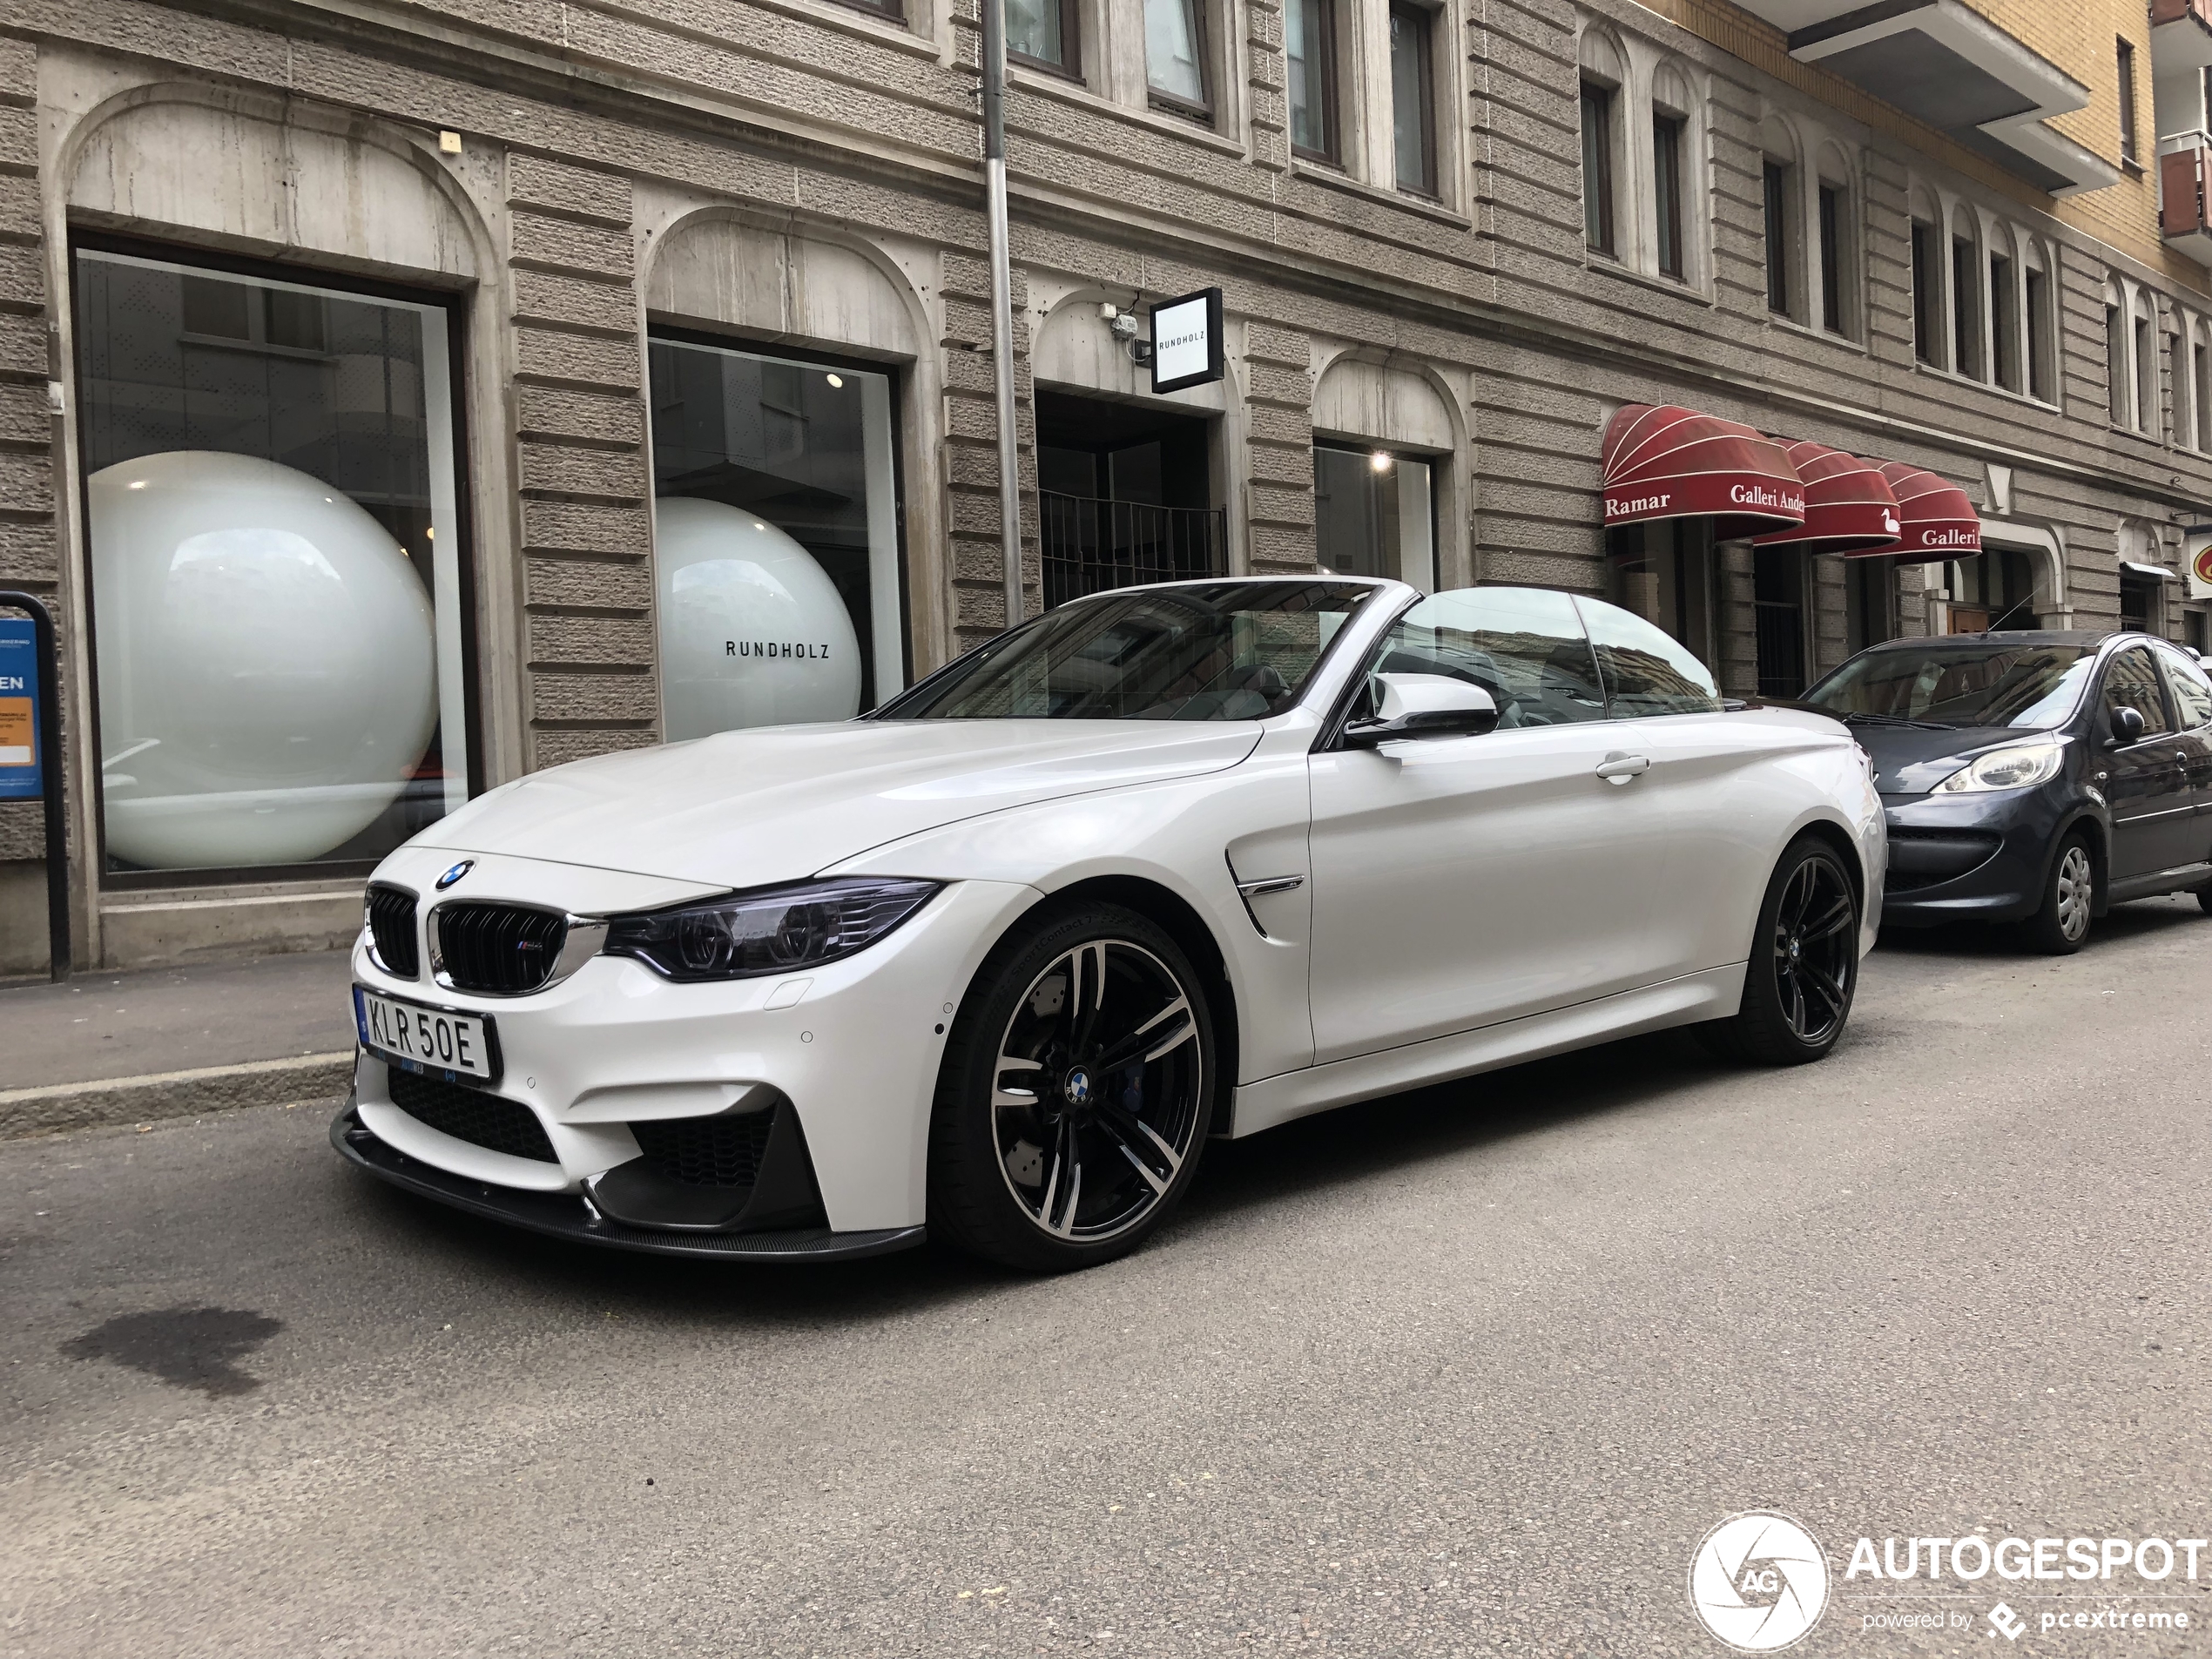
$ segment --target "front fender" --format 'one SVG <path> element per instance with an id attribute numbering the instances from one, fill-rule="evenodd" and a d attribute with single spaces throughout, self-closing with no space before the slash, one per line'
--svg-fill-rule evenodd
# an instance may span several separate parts
<path id="1" fill-rule="evenodd" d="M 1305 875 L 1305 831 L 1310 817 L 1305 754 L 1301 750 L 1252 759 L 1231 771 L 1013 809 L 927 831 L 869 851 L 824 871 L 822 874 L 893 873 L 952 881 L 976 880 L 1021 883 L 1049 894 L 1104 876 L 1155 882 L 1186 903 L 1207 927 L 1219 951 L 1238 1010 L 1239 1082 L 1307 1066 L 1314 1052 L 1308 1001 L 1305 889 L 1269 900 L 1266 932 L 1239 895 L 1228 859 L 1232 847 L 1264 846 L 1268 876 Z"/>

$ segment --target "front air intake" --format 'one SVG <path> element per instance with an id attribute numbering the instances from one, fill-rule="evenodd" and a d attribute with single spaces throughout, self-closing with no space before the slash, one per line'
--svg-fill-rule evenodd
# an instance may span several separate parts
<path id="1" fill-rule="evenodd" d="M 387 1076 L 388 1092 L 394 1106 L 421 1123 L 458 1140 L 506 1156 L 547 1163 L 557 1162 L 551 1143 L 536 1114 L 521 1104 L 483 1091 L 418 1076 L 393 1065 Z"/>
<path id="2" fill-rule="evenodd" d="M 554 974 L 568 931 L 565 914 L 514 905 L 475 902 L 451 902 L 435 907 L 430 916 L 435 970 L 441 983 L 459 990 L 493 995 L 523 995 L 545 986 Z"/>
<path id="3" fill-rule="evenodd" d="M 630 1125 L 648 1167 L 664 1180 L 682 1185 L 747 1190 L 755 1184 L 769 1139 L 773 1113 L 758 1110 L 745 1115 L 634 1123 Z"/>
<path id="4" fill-rule="evenodd" d="M 368 888 L 366 907 L 374 958 L 385 972 L 396 978 L 410 980 L 419 978 L 420 968 L 415 923 L 416 895 L 398 887 L 373 885 Z"/>

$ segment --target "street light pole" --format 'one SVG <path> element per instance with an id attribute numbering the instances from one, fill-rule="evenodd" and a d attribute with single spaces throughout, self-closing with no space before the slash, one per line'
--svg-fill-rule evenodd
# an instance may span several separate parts
<path id="1" fill-rule="evenodd" d="M 1022 620 L 1020 499 L 1015 412 L 1014 354 L 1003 115 L 1006 60 L 1004 0 L 981 0 L 982 29 L 982 98 L 988 252 L 990 264 L 1004 592 L 1007 627 L 1012 628 Z"/>

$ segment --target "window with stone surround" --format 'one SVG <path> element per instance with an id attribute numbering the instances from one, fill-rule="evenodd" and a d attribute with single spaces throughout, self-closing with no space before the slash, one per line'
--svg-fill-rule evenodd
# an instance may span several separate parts
<path id="1" fill-rule="evenodd" d="M 455 430 L 456 319 L 446 300 L 302 272 L 90 244 L 75 249 L 72 300 L 97 673 L 102 841 L 110 886 L 170 885 L 179 880 L 364 873 L 387 853 L 465 802 L 470 792 L 470 597 Z"/>

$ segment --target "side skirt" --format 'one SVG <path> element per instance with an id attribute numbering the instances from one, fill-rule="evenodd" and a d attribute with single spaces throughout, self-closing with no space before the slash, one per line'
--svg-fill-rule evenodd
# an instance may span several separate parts
<path id="1" fill-rule="evenodd" d="M 1238 1088 L 1234 1119 L 1237 1138 L 1333 1107 L 1453 1079 L 1642 1033 L 1731 1016 L 1740 1007 L 1746 964 L 1737 962 L 1561 1009 L 1285 1074 Z"/>

